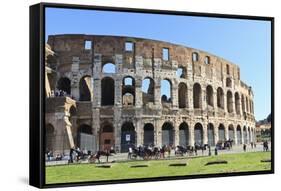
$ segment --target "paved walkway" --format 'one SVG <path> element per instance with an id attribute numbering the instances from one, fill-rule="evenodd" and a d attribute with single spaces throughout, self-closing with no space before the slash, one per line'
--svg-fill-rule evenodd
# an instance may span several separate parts
<path id="1" fill-rule="evenodd" d="M 128 161 L 128 154 L 126 153 L 119 153 L 115 155 L 109 157 L 109 161 L 107 162 L 114 162 Z M 228 150 L 218 150 L 218 155 L 223 154 L 241 153 L 244 152 L 243 149 L 243 145 L 238 145 L 240 146 L 233 146 L 232 149 Z M 254 152 L 263 151 L 263 146 L 260 142 L 259 144 L 257 144 L 255 148 L 251 148 L 251 145 L 249 144 L 247 145 L 246 152 Z M 67 164 L 68 164 L 68 161 L 67 160 L 63 160 L 61 161 L 50 161 L 46 162 L 46 166 L 60 165 Z M 200 150 L 197 151 L 197 155 L 195 156 L 194 154 L 193 156 L 185 155 L 182 157 L 188 158 L 202 156 L 208 156 L 208 149 L 203 152 Z M 175 153 L 173 149 L 171 152 L 170 159 L 183 158 L 181 157 L 175 156 Z M 106 162 L 106 157 L 102 156 L 100 159 L 100 160 L 102 163 Z M 212 155 L 214 155 L 214 151 L 215 147 L 212 147 L 211 150 Z M 131 161 L 139 160 L 143 160 L 142 158 L 139 158 L 135 159 L 131 159 Z M 87 159 L 86 161 L 81 161 L 78 163 L 87 163 Z M 270 142 L 269 144 L 269 148 L 271 148 Z M 166 152 L 165 157 L 167 157 L 168 156 Z"/>

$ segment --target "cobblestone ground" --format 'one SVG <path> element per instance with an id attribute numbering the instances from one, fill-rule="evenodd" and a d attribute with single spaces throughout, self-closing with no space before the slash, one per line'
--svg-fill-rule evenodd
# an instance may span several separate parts
<path id="1" fill-rule="evenodd" d="M 165 154 L 166 159 L 170 159 L 181 158 L 185 157 L 186 158 L 198 157 L 203 156 L 208 156 L 209 153 L 208 150 L 203 151 L 203 152 L 200 150 L 198 150 L 197 155 L 193 155 L 175 156 L 175 153 L 173 149 L 169 158 L 168 155 L 168 153 Z M 139 160 L 143 160 L 142 158 L 132 159 L 128 159 L 128 154 L 126 153 L 119 153 L 109 157 L 108 162 L 119 161 L 117 162 L 122 161 Z M 222 154 L 226 154 L 239 153 L 244 152 L 243 149 L 243 145 L 238 145 L 240 146 L 233 146 L 232 149 L 228 150 L 220 150 L 218 151 L 218 155 Z M 257 146 L 252 148 L 250 144 L 247 145 L 246 152 L 254 152 L 263 151 L 263 147 L 262 143 L 259 143 L 256 145 Z M 61 161 L 50 161 L 46 162 L 47 167 L 48 166 L 57 165 L 67 164 L 68 162 L 67 160 L 63 160 Z M 102 156 L 100 159 L 101 163 L 106 162 L 106 157 Z M 212 147 L 211 150 L 211 154 L 214 155 L 214 151 L 215 147 Z M 83 161 L 80 161 L 80 163 L 87 163 L 87 160 Z M 271 148 L 271 144 L 269 142 L 269 148 L 270 148 Z M 268 150 L 270 151 L 272 149 L 270 149 Z"/>

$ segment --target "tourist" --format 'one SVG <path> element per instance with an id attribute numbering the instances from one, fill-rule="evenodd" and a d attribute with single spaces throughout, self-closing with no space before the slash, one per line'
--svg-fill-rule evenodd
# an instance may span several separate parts
<path id="1" fill-rule="evenodd" d="M 131 159 L 132 155 L 132 153 L 133 151 L 131 146 L 129 146 L 128 153 L 128 159 Z"/>
<path id="2" fill-rule="evenodd" d="M 246 144 L 243 144 L 243 149 L 245 153 L 246 151 Z"/>

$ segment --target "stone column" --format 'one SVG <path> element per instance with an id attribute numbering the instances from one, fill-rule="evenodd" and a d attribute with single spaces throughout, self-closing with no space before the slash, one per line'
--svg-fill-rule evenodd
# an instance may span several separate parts
<path id="1" fill-rule="evenodd" d="M 100 109 L 92 107 L 92 130 L 94 133 L 96 140 L 96 150 L 99 150 L 100 142 L 100 129 L 101 131 L 100 126 Z"/>
<path id="2" fill-rule="evenodd" d="M 217 93 L 215 89 L 213 89 L 213 103 L 214 111 L 217 111 L 218 107 L 217 106 Z"/>
<path id="3" fill-rule="evenodd" d="M 123 56 L 118 54 L 115 54 L 115 63 L 117 70 L 116 68 L 115 83 L 115 96 L 114 100 L 115 98 L 114 104 L 115 102 L 115 106 L 120 107 L 122 107 L 122 80 L 123 80 L 121 75 L 122 73 Z"/>
<path id="4" fill-rule="evenodd" d="M 190 146 L 194 146 L 195 141 L 194 138 L 195 140 L 194 135 L 194 127 L 195 123 L 193 122 L 192 121 L 188 127 L 189 129 L 188 133 L 189 131 L 189 136 L 190 140 L 189 138 L 189 144 Z"/>
<path id="5" fill-rule="evenodd" d="M 249 144 L 249 132 L 247 126 L 246 128 L 247 140 L 248 140 L 246 144 Z"/>
<path id="6" fill-rule="evenodd" d="M 225 139 L 228 140 L 229 140 L 229 130 L 228 126 L 225 126 Z"/>
<path id="7" fill-rule="evenodd" d="M 206 87 L 204 86 L 205 87 L 201 86 L 201 90 L 202 94 L 201 98 L 202 108 L 203 111 L 206 111 L 207 106 L 206 95 Z"/>
<path id="8" fill-rule="evenodd" d="M 216 122 L 214 125 L 214 140 L 216 145 L 219 140 L 219 134 L 218 129 L 218 125 Z"/>
<path id="9" fill-rule="evenodd" d="M 155 85 L 154 88 L 155 88 L 154 93 L 155 94 L 154 97 L 155 105 L 157 106 L 161 106 L 162 108 L 161 103 L 161 79 L 159 78 L 155 78 L 157 79 L 154 79 L 155 84 L 153 85 Z"/>
<path id="10" fill-rule="evenodd" d="M 171 93 L 172 101 L 172 108 L 178 109 L 176 108 L 180 107 L 178 105 L 178 83 L 176 79 L 171 79 L 172 87 Z"/>
<path id="11" fill-rule="evenodd" d="M 135 104 L 136 108 L 142 108 L 143 104 L 142 91 L 142 81 L 141 77 L 137 77 L 135 80 Z"/>
<path id="12" fill-rule="evenodd" d="M 136 144 L 137 146 L 142 145 L 143 145 L 143 132 L 144 134 L 141 120 L 140 118 L 138 119 L 136 119 L 136 131 L 137 137 Z"/>
<path id="13" fill-rule="evenodd" d="M 72 74 L 71 85 L 71 94 L 75 99 L 79 100 L 79 71 L 80 58 L 78 57 L 73 57 L 72 60 L 71 70 Z"/>
<path id="14" fill-rule="evenodd" d="M 114 117 L 113 121 L 114 127 L 114 133 L 115 145 L 115 149 L 119 151 L 120 153 L 121 149 L 121 129 L 122 125 L 121 116 L 121 109 L 119 108 L 115 108 L 114 111 Z"/>
<path id="15" fill-rule="evenodd" d="M 241 143 L 244 144 L 244 136 L 243 125 L 241 128 Z"/>
<path id="16" fill-rule="evenodd" d="M 188 104 L 190 110 L 193 111 L 194 106 L 193 99 L 193 86 L 192 85 L 188 85 L 187 88 L 188 88 L 187 93 L 188 91 L 188 100 L 189 104 L 188 102 L 189 106 Z"/>
<path id="17" fill-rule="evenodd" d="M 237 133 L 237 126 L 234 126 L 234 144 L 237 145 L 238 144 Z"/>
<path id="18" fill-rule="evenodd" d="M 174 123 L 174 135 L 175 139 L 174 142 L 174 146 L 175 146 L 179 145 L 179 124 L 175 122 Z"/>
<path id="19" fill-rule="evenodd" d="M 156 132 L 156 145 L 161 147 L 162 145 L 162 131 L 161 127 L 162 129 L 161 125 L 162 125 L 160 120 L 156 120 L 155 124 L 157 125 L 155 126 Z"/>
<path id="20" fill-rule="evenodd" d="M 92 68 L 93 74 L 92 73 L 93 79 L 93 107 L 100 107 L 101 105 L 101 67 L 102 63 L 101 58 L 101 54 L 95 54 L 94 59 L 93 70 Z"/>
<path id="21" fill-rule="evenodd" d="M 208 144 L 208 131 L 207 133 L 208 126 L 208 122 L 206 122 L 202 124 L 203 126 L 203 144 Z"/>

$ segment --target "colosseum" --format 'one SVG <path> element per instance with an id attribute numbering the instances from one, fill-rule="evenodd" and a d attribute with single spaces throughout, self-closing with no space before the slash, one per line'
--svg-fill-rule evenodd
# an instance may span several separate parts
<path id="1" fill-rule="evenodd" d="M 222 58 L 203 51 L 162 41 L 131 37 L 72 34 L 65 35 L 50 35 L 45 46 L 45 84 L 46 100 L 45 115 L 46 149 L 58 153 L 69 152 L 70 147 L 85 148 L 92 151 L 114 148 L 118 152 L 127 152 L 129 145 L 181 145 L 208 144 L 212 146 L 221 141 L 232 140 L 235 145 L 248 144 L 255 141 L 255 121 L 253 103 L 253 92 L 251 88 L 240 80 L 240 70 L 238 66 Z"/>

